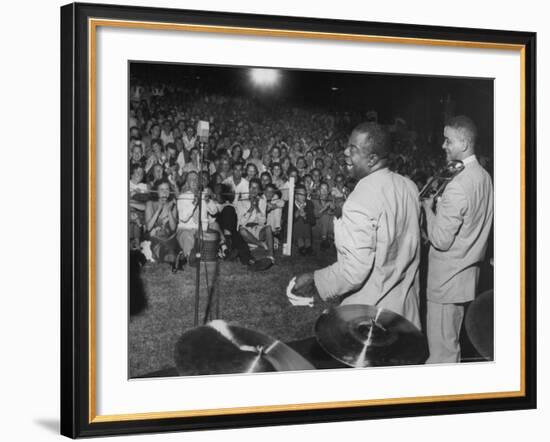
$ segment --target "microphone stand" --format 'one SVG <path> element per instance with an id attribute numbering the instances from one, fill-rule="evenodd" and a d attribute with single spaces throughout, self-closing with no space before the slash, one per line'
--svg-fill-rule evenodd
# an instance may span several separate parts
<path id="1" fill-rule="evenodd" d="M 200 275 L 201 257 L 203 233 L 202 220 L 202 208 L 203 186 L 203 169 L 204 141 L 200 140 L 199 143 L 199 159 L 198 163 L 199 173 L 199 183 L 198 190 L 199 194 L 198 199 L 198 229 L 197 248 L 195 252 L 196 264 L 195 298 L 194 323 L 195 328 L 199 325 L 199 314 L 200 292 Z"/>

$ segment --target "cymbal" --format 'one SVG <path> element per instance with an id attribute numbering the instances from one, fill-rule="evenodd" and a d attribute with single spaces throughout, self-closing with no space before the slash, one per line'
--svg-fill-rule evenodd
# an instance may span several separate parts
<path id="1" fill-rule="evenodd" d="M 175 361 L 179 375 L 201 375 L 260 372 L 306 370 L 316 369 L 313 365 L 285 344 L 264 334 L 219 320 L 215 320 L 204 326 L 200 326 L 184 332 L 176 344 L 175 351 Z"/>
<path id="2" fill-rule="evenodd" d="M 465 319 L 465 328 L 468 336 L 472 344 L 481 356 L 488 360 L 493 360 L 494 354 L 494 295 L 493 290 L 489 290 L 477 296 L 475 300 L 468 307 Z"/>
<path id="3" fill-rule="evenodd" d="M 324 311 L 318 319 L 315 326 L 315 333 L 320 346 L 334 358 L 351 367 L 364 367 L 421 364 L 426 360 L 428 352 L 426 341 L 420 330 L 405 318 L 389 310 L 368 305 L 355 305 L 349 304 L 328 309 Z"/>

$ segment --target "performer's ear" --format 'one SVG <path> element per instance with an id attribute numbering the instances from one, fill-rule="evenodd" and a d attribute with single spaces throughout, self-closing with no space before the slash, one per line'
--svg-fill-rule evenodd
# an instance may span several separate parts
<path id="1" fill-rule="evenodd" d="M 376 153 L 371 153 L 368 155 L 367 162 L 368 166 L 371 167 L 372 167 L 377 164 L 380 158 L 379 157 Z"/>

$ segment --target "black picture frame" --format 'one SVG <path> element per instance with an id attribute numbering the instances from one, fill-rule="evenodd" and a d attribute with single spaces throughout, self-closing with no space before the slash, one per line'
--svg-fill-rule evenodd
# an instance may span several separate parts
<path id="1" fill-rule="evenodd" d="M 74 3 L 61 7 L 61 393 L 61 434 L 72 438 L 137 433 L 229 428 L 417 416 L 536 408 L 536 33 L 526 32 L 335 20 L 139 7 Z M 524 310 L 524 396 L 445 401 L 306 410 L 264 412 L 210 416 L 159 418 L 102 422 L 91 419 L 90 374 L 88 369 L 90 361 L 90 256 L 93 250 L 88 233 L 91 221 L 89 209 L 91 194 L 89 175 L 90 160 L 88 148 L 89 133 L 89 31 L 88 22 L 89 18 L 167 23 L 178 23 L 263 29 L 273 29 L 320 33 L 346 34 L 513 45 L 521 45 L 524 58 L 524 234 L 524 280 L 522 284 L 525 295 Z"/>

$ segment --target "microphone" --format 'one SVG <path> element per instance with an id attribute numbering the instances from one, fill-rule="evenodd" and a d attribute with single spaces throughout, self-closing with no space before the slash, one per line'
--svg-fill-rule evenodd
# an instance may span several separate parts
<path id="1" fill-rule="evenodd" d="M 206 121 L 202 120 L 197 123 L 197 135 L 201 143 L 205 143 L 208 141 L 210 124 L 209 121 Z"/>

